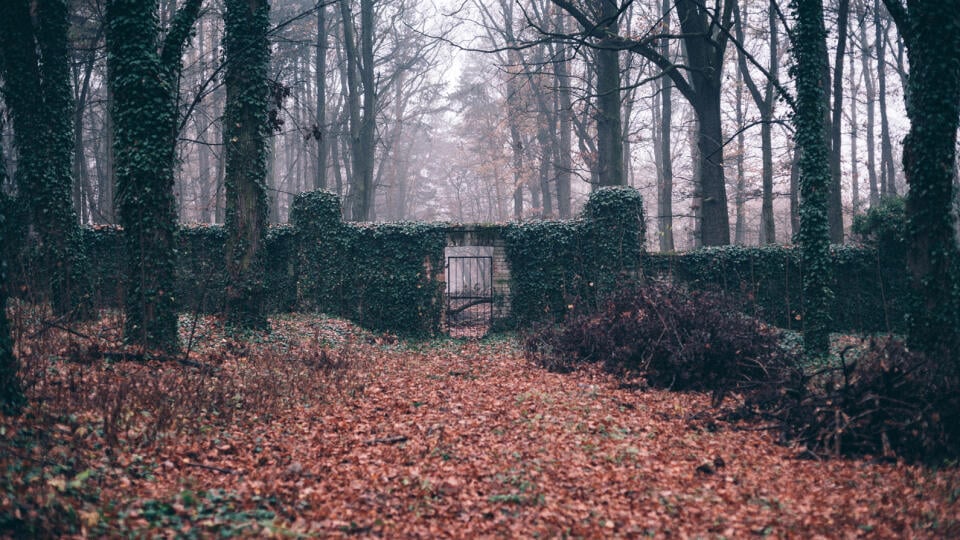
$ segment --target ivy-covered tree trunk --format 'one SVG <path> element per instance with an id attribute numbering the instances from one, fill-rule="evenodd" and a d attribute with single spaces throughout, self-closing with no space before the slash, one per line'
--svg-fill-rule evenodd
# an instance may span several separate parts
<path id="1" fill-rule="evenodd" d="M 21 197 L 29 207 L 30 220 L 38 238 L 44 285 L 49 283 L 50 301 L 57 315 L 90 315 L 89 290 L 85 287 L 86 263 L 83 253 L 78 220 L 72 204 L 71 162 L 73 147 L 72 117 L 73 109 L 67 49 L 68 9 L 66 0 L 7 0 L 0 3 L 0 50 L 5 102 L 10 112 L 14 131 L 14 142 L 19 158 L 15 178 Z"/>
<path id="2" fill-rule="evenodd" d="M 0 247 L 0 292 L 0 411 L 4 414 L 14 414 L 18 413 L 24 402 L 22 387 L 18 374 L 19 367 L 17 359 L 13 352 L 13 345 L 6 315 L 7 284 L 6 269 L 6 254 L 3 249 L 9 238 L 9 217 L 6 212 L 10 207 L 10 202 L 5 194 L 0 190 Z M 0 146 L 0 187 L 6 182 L 6 172 L 3 166 L 3 159 L 2 146 Z"/>
<path id="3" fill-rule="evenodd" d="M 793 0 L 791 4 L 796 21 L 792 37 L 795 65 L 792 70 L 796 83 L 796 108 L 793 119 L 796 129 L 795 136 L 799 156 L 800 223 L 796 241 L 800 248 L 803 272 L 804 330 L 804 348 L 808 355 L 825 356 L 829 345 L 829 304 L 832 294 L 829 288 L 831 265 L 829 250 L 829 228 L 827 212 L 831 176 L 824 118 L 827 108 L 822 80 L 826 55 L 822 0 Z"/>
<path id="4" fill-rule="evenodd" d="M 267 218 L 266 183 L 267 138 L 269 129 L 267 111 L 269 95 L 267 72 L 269 61 L 269 45 L 266 36 L 269 24 L 269 6 L 266 0 L 226 0 L 224 45 L 227 64 L 225 77 L 226 89 L 226 103 L 224 116 L 226 152 L 225 163 L 227 245 L 226 250 L 226 265 L 229 281 L 227 292 L 227 316 L 229 324 L 244 328 L 264 328 L 268 325 L 262 309 L 264 289 L 264 262 L 263 257 Z"/>
<path id="5" fill-rule="evenodd" d="M 175 270 L 174 234 L 177 226 L 177 211 L 173 193 L 178 119 L 178 76 L 181 66 L 181 57 L 191 29 L 199 14 L 201 0 L 189 0 L 178 10 L 165 37 L 161 40 L 156 16 L 158 5 L 157 0 L 108 0 L 106 31 L 109 68 L 109 83 L 114 97 L 113 106 L 114 140 L 116 175 L 116 200 L 128 256 L 125 289 L 126 338 L 128 342 L 149 348 L 173 351 L 178 348 L 177 327 L 177 304 L 174 296 Z"/>
<path id="6" fill-rule="evenodd" d="M 899 0 L 884 0 L 906 42 L 910 67 L 906 105 L 911 124 L 910 132 L 904 140 L 903 164 L 909 186 L 906 203 L 908 247 L 907 259 L 914 297 L 909 309 L 909 341 L 911 346 L 943 360 L 952 359 L 956 370 L 960 370 L 960 256 L 954 227 L 956 218 L 953 212 L 956 166 L 956 140 L 960 119 L 960 0 L 928 1 L 908 0 L 905 7 Z"/>

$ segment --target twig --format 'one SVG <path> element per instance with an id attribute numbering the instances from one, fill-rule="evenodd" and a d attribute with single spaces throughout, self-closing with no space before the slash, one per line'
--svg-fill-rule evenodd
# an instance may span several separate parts
<path id="1" fill-rule="evenodd" d="M 217 472 L 224 474 L 240 474 L 239 471 L 231 469 L 217 467 L 198 463 L 190 462 L 185 462 L 184 465 L 194 467 L 200 468 Z"/>
<path id="2" fill-rule="evenodd" d="M 55 321 L 47 320 L 41 321 L 42 328 L 29 337 L 34 339 L 45 333 L 50 328 L 55 328 L 84 339 L 93 339 L 88 335 L 64 326 Z"/>
<path id="3" fill-rule="evenodd" d="M 105 351 L 96 350 L 89 353 L 93 359 L 105 359 L 115 362 L 128 361 L 142 363 L 147 361 L 151 358 L 143 352 Z M 219 367 L 183 358 L 172 358 L 178 363 L 184 366 L 191 367 L 211 372 L 217 372 Z M 165 357 L 159 356 L 154 357 L 162 361 L 172 359 Z"/>
<path id="4" fill-rule="evenodd" d="M 408 441 L 408 436 L 398 435 L 394 436 L 373 439 L 365 442 L 367 445 L 384 444 L 395 444 L 404 442 Z"/>

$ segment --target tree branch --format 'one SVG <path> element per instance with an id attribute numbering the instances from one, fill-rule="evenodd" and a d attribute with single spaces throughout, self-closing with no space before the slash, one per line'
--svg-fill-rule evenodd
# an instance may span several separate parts
<path id="1" fill-rule="evenodd" d="M 183 52 L 192 33 L 193 27 L 200 15 L 203 0 L 188 0 L 177 10 L 168 32 L 163 41 L 160 53 L 160 61 L 163 68 L 168 72 L 175 69 L 180 63 Z"/>
<path id="2" fill-rule="evenodd" d="M 906 42 L 913 38 L 910 31 L 910 16 L 902 0 L 883 0 L 883 2 L 902 36 Z"/>

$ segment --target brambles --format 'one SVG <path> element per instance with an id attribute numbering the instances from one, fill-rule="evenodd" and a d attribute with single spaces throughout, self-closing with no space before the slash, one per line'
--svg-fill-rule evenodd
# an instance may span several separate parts
<path id="1" fill-rule="evenodd" d="M 633 284 L 621 287 L 621 292 L 602 301 L 598 310 L 570 313 L 562 324 L 543 326 L 526 335 L 525 348 L 539 365 L 556 372 L 570 372 L 587 363 L 601 363 L 605 370 L 626 379 L 641 375 L 649 385 L 674 390 L 712 391 L 714 407 L 730 392 L 743 393 L 745 403 L 729 418 L 762 418 L 815 454 L 895 456 L 916 461 L 960 456 L 960 378 L 949 362 L 939 362 L 907 349 L 902 342 L 892 338 L 873 339 L 844 347 L 839 360 L 831 359 L 804 368 L 798 348 L 788 347 L 780 331 L 741 314 L 722 296 L 686 290 L 663 282 L 644 286 Z"/>
<path id="2" fill-rule="evenodd" d="M 602 300 L 598 310 L 570 314 L 560 326 L 542 328 L 526 337 L 526 349 L 534 354 L 540 364 L 552 370 L 566 371 L 583 362 L 602 362 L 606 370 L 622 375 L 637 374 L 644 376 L 650 385 L 678 390 L 705 390 L 714 392 L 714 402 L 719 402 L 727 392 L 753 388 L 789 377 L 796 363 L 795 355 L 781 346 L 778 331 L 736 311 L 720 296 L 702 292 L 687 291 L 666 283 L 643 285 L 633 283 L 621 286 L 619 293 Z"/>
<path id="3" fill-rule="evenodd" d="M 940 362 L 908 349 L 902 341 L 887 337 L 871 339 L 864 348 L 851 345 L 844 349 L 841 365 L 814 373 L 809 377 L 808 390 L 799 400 L 781 402 L 778 415 L 789 434 L 805 444 L 813 451 L 836 455 L 869 454 L 920 460 L 932 460 L 940 457 L 960 455 L 960 380 L 947 363 Z"/>

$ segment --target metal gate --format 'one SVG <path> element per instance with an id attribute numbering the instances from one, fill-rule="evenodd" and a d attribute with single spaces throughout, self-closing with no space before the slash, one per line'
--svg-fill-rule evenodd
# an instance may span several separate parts
<path id="1" fill-rule="evenodd" d="M 489 256 L 448 256 L 446 268 L 446 296 L 447 300 L 446 323 L 448 327 L 489 325 L 492 319 L 493 307 L 493 258 Z"/>

